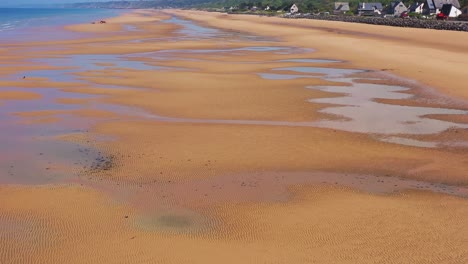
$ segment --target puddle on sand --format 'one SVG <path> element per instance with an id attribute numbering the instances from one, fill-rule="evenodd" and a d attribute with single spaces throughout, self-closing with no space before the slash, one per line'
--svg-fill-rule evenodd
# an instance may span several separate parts
<path id="1" fill-rule="evenodd" d="M 445 141 L 441 142 L 429 141 L 423 141 L 410 138 L 399 137 L 395 136 L 391 136 L 389 137 L 380 137 L 379 140 L 384 142 L 397 144 L 402 145 L 410 146 L 427 148 L 431 148 L 442 147 L 455 149 L 468 148 L 468 142 L 466 141 Z"/>
<path id="2" fill-rule="evenodd" d="M 308 59 L 304 58 L 306 59 L 290 59 L 280 60 L 277 62 L 289 62 L 306 63 L 334 63 L 343 62 L 341 61 L 336 60 L 320 59 Z"/>
<path id="3" fill-rule="evenodd" d="M 77 93 L 67 92 L 62 91 L 55 88 L 22 88 L 12 87 L 6 88 L 0 87 L 0 91 L 19 91 L 32 92 L 40 94 L 43 98 L 36 100 L 5 100 L 1 107 L 2 111 L 0 113 L 0 120 L 4 121 L 12 118 L 11 114 L 17 112 L 37 111 L 46 110 L 72 110 L 80 108 L 70 104 L 60 104 L 56 102 L 57 99 L 62 98 L 69 98 L 69 97 L 81 99 L 87 99 L 95 97 L 91 95 Z"/>
<path id="4" fill-rule="evenodd" d="M 142 31 L 140 30 L 136 27 L 136 26 L 128 24 L 125 24 L 123 27 L 125 31 Z"/>
<path id="5" fill-rule="evenodd" d="M 345 76 L 355 74 L 367 72 L 365 70 L 347 69 L 334 68 L 314 67 L 285 67 L 283 68 L 276 68 L 272 70 L 275 71 L 296 72 L 300 74 L 275 73 L 257 73 L 261 78 L 271 80 L 290 80 L 302 78 L 341 78 L 339 79 L 334 79 L 331 81 L 340 82 L 347 82 L 347 80 L 352 80 L 349 78 L 344 78 Z"/>
<path id="6" fill-rule="evenodd" d="M 186 20 L 176 16 L 172 16 L 170 19 L 164 20 L 161 22 L 175 24 L 183 27 L 175 32 L 180 36 L 169 38 L 163 38 L 158 40 L 172 41 L 170 40 L 204 40 L 202 39 L 219 40 L 232 42 L 247 41 L 274 41 L 274 39 L 255 35 L 251 35 L 244 33 L 231 31 L 227 31 L 214 28 L 205 27 L 194 22 L 190 20 Z"/>
<path id="7" fill-rule="evenodd" d="M 338 120 L 322 120 L 308 124 L 312 126 L 335 129 L 352 132 L 377 134 L 382 136 L 376 138 L 384 142 L 411 146 L 431 148 L 448 145 L 441 142 L 428 142 L 405 138 L 397 135 L 408 134 L 416 135 L 441 133 L 451 128 L 467 129 L 468 125 L 459 123 L 428 118 L 427 115 L 468 115 L 468 111 L 448 108 L 440 108 L 396 105 L 377 102 L 376 99 L 412 99 L 414 95 L 407 93 L 410 89 L 402 86 L 378 84 L 372 84 L 354 81 L 356 79 L 369 79 L 352 77 L 368 71 L 363 70 L 317 67 L 300 67 L 275 68 L 274 71 L 288 71 L 296 74 L 283 74 L 259 73 L 260 77 L 267 79 L 286 80 L 300 78 L 321 78 L 328 81 L 341 82 L 348 86 L 307 86 L 308 89 L 315 89 L 342 95 L 337 97 L 312 99 L 308 102 L 334 105 L 323 108 L 320 112 L 345 118 Z M 458 142 L 457 147 L 463 147 L 465 142 Z"/>
<path id="8" fill-rule="evenodd" d="M 258 74 L 261 78 L 269 80 L 290 80 L 302 78 L 317 78 L 321 76 L 319 75 L 311 75 L 313 74 L 305 75 L 286 74 L 280 74 L 264 73 L 260 73 Z"/>
<path id="9" fill-rule="evenodd" d="M 433 142 L 423 141 L 407 138 L 392 136 L 388 137 L 384 137 L 379 139 L 381 141 L 389 143 L 393 143 L 402 145 L 418 147 L 427 148 L 434 148 L 438 146 L 438 142 Z"/>
<path id="10" fill-rule="evenodd" d="M 182 35 L 185 38 L 196 38 L 203 39 L 201 38 L 209 39 L 214 38 L 223 32 L 217 29 L 204 27 L 196 24 L 191 21 L 178 18 L 174 16 L 169 19 L 161 21 L 164 23 L 176 24 L 182 27 L 182 29 L 176 31 L 177 33 Z"/>
<path id="11" fill-rule="evenodd" d="M 21 100 L 4 100 L 0 106 L 0 129 L 1 133 L 0 142 L 0 184 L 41 184 L 62 182 L 79 175 L 80 171 L 91 167 L 102 160 L 103 155 L 100 151 L 83 145 L 54 139 L 55 136 L 71 133 L 86 133 L 87 129 L 97 120 L 90 118 L 82 118 L 67 114 L 58 114 L 42 116 L 20 117 L 14 113 L 48 110 L 57 111 L 81 110 L 81 105 L 63 104 L 57 102 L 57 98 L 93 98 L 94 96 L 84 94 L 64 92 L 54 88 L 0 88 L 0 90 L 33 91 L 42 95 L 42 99 L 25 101 Z M 43 118 L 59 118 L 51 122 L 42 122 Z M 29 123 L 23 121 L 37 120 L 40 122 Z"/>
<path id="12" fill-rule="evenodd" d="M 208 49 L 184 49 L 164 50 L 158 51 L 151 53 L 155 56 L 163 56 L 167 53 L 191 53 L 195 54 L 214 53 L 229 53 L 229 55 L 245 55 L 245 52 L 268 52 L 274 54 L 293 54 L 306 53 L 312 51 L 309 49 L 295 47 L 273 46 L 246 46 L 248 47 L 232 48 Z"/>
<path id="13" fill-rule="evenodd" d="M 340 116 L 347 118 L 345 121 L 327 120 L 316 122 L 316 126 L 343 130 L 353 132 L 382 134 L 436 134 L 444 131 L 450 128 L 468 128 L 468 124 L 461 124 L 433 119 L 423 117 L 423 116 L 441 114 L 455 115 L 459 114 L 466 115 L 468 111 L 439 108 L 409 106 L 393 105 L 376 102 L 374 99 L 409 99 L 413 95 L 400 92 L 410 90 L 404 87 L 378 84 L 352 83 L 352 86 L 308 86 L 309 89 L 317 89 L 333 93 L 346 94 L 341 97 L 311 99 L 310 102 L 317 103 L 331 104 L 340 106 L 326 107 L 319 112 Z"/>
<path id="14" fill-rule="evenodd" d="M 287 67 L 283 68 L 276 68 L 272 70 L 279 71 L 291 71 L 301 73 L 305 73 L 320 74 L 325 75 L 329 78 L 343 77 L 349 75 L 366 72 L 364 71 L 366 70 L 348 69 L 333 68 L 313 67 Z"/>
<path id="15" fill-rule="evenodd" d="M 101 153 L 97 150 L 77 144 L 53 139 L 54 136 L 72 132 L 84 132 L 82 128 L 90 125 L 90 119 L 71 118 L 67 116 L 63 121 L 50 123 L 38 123 L 30 124 L 19 122 L 23 119 L 13 114 L 17 112 L 48 110 L 77 110 L 78 106 L 55 103 L 55 99 L 68 96 L 87 97 L 86 95 L 66 93 L 56 89 L 50 89 L 34 88 L 34 91 L 42 94 L 43 98 L 39 100 L 22 101 L 10 100 L 4 101 L 0 108 L 0 129 L 1 133 L 0 142 L 0 184 L 43 184 L 63 181 L 77 175 L 80 169 L 91 166 L 95 159 L 100 157 Z M 14 90 L 28 90 L 16 88 Z"/>
<path id="16" fill-rule="evenodd" d="M 138 217 L 135 223 L 136 226 L 147 231 L 153 231 L 175 233 L 188 233 L 199 232 L 206 228 L 207 220 L 201 215 L 192 211 L 179 209 L 180 210 L 173 210 L 155 209 L 159 212 L 153 215 L 147 212 L 152 210 L 146 209 L 144 213 Z"/>
<path id="17" fill-rule="evenodd" d="M 14 138 L 8 137 L 5 138 L 11 140 L 9 146 L 5 146 L 4 142 L 0 142 L 2 150 L 0 154 L 0 184 L 44 184 L 62 182 L 80 175 L 81 170 L 89 168 L 94 164 L 96 160 L 101 158 L 102 154 L 98 150 L 78 144 L 60 141 L 53 139 L 39 139 L 29 136 L 20 137 L 16 136 Z"/>
<path id="18" fill-rule="evenodd" d="M 124 55 L 102 54 L 81 54 L 79 55 L 71 55 L 53 58 L 45 58 L 33 60 L 35 62 L 43 64 L 50 65 L 58 67 L 74 67 L 74 70 L 89 71 L 99 70 L 103 70 L 115 68 L 127 68 L 137 70 L 151 70 L 158 69 L 161 67 L 149 65 L 143 62 L 130 60 Z"/>
<path id="19" fill-rule="evenodd" d="M 8 79 L 13 80 L 19 80 L 23 78 L 23 76 L 30 77 L 37 77 L 46 78 L 50 81 L 63 82 L 87 83 L 92 85 L 93 87 L 111 89 L 127 89 L 131 88 L 142 89 L 138 87 L 126 87 L 114 85 L 99 84 L 86 82 L 83 78 L 79 77 L 76 73 L 88 71 L 112 70 L 116 71 L 126 69 L 151 71 L 149 70 L 169 70 L 173 68 L 153 65 L 137 60 L 131 56 L 123 55 L 112 55 L 106 54 L 104 55 L 94 54 L 92 55 L 72 55 L 56 57 L 35 59 L 31 60 L 34 63 L 56 67 L 55 69 L 37 70 L 25 71 L 9 76 Z"/>

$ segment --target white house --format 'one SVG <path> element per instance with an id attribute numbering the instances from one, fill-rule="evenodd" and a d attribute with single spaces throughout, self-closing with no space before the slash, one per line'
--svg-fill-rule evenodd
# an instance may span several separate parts
<path id="1" fill-rule="evenodd" d="M 383 7 L 381 3 L 369 3 L 363 2 L 358 4 L 358 14 L 361 16 L 371 16 L 380 15 L 383 10 Z"/>
<path id="2" fill-rule="evenodd" d="M 426 14 L 430 15 L 431 14 L 438 14 L 441 10 L 443 5 L 447 4 L 451 4 L 452 5 L 456 8 L 460 8 L 460 5 L 458 0 L 426 0 L 424 7 L 423 13 Z"/>
<path id="3" fill-rule="evenodd" d="M 399 17 L 403 12 L 407 12 L 408 10 L 408 9 L 404 4 L 404 3 L 400 1 L 395 1 L 397 2 L 391 2 L 386 11 L 387 14 L 391 14 L 395 16 L 395 17 Z"/>
<path id="4" fill-rule="evenodd" d="M 290 8 L 290 12 L 291 14 L 295 14 L 295 13 L 299 12 L 299 10 L 296 4 L 293 4 Z"/>
<path id="5" fill-rule="evenodd" d="M 457 17 L 462 14 L 462 11 L 454 6 L 455 5 L 449 4 L 444 4 L 441 9 L 440 12 L 441 12 L 449 17 Z"/>
<path id="6" fill-rule="evenodd" d="M 421 3 L 417 2 L 415 3 L 414 3 L 410 6 L 409 11 L 409 12 L 414 13 L 420 14 L 423 13 L 424 5 L 424 3 Z"/>
<path id="7" fill-rule="evenodd" d="M 334 5 L 334 13 L 335 15 L 339 14 L 343 14 L 349 11 L 350 11 L 349 2 L 335 2 Z"/>

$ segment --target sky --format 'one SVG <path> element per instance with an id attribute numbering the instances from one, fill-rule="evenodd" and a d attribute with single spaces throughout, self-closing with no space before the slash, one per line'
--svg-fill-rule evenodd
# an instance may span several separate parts
<path id="1" fill-rule="evenodd" d="M 111 1 L 109 0 L 0 0 L 0 6 L 15 6 L 28 5 L 33 4 L 31 5 L 49 4 L 66 3 L 87 2 L 98 2 Z"/>

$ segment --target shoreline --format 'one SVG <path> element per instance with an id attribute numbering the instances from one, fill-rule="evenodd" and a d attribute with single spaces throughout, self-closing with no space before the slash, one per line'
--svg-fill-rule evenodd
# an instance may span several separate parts
<path id="1" fill-rule="evenodd" d="M 105 10 L 90 10 L 74 9 L 52 8 L 37 8 L 15 9 L 13 8 L 12 10 L 28 11 L 33 12 L 28 19 L 23 17 L 14 21 L 17 24 L 15 28 L 5 30 L 0 32 L 1 39 L 0 44 L 5 45 L 9 43 L 24 44 L 34 42 L 39 42 L 57 40 L 63 40 L 67 39 L 74 40 L 81 38 L 90 37 L 83 33 L 79 34 L 65 30 L 66 26 L 81 23 L 90 23 L 94 20 L 98 19 L 101 20 L 120 16 L 126 13 L 125 11 Z M 51 17 L 41 16 L 41 11 L 50 13 Z M 58 11 L 70 11 L 63 14 L 59 14 Z M 73 11 L 82 11 L 80 12 L 71 12 Z M 53 11 L 58 13 L 51 12 Z"/>

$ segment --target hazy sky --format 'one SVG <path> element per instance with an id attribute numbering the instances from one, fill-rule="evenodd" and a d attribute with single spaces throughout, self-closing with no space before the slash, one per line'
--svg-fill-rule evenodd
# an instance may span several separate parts
<path id="1" fill-rule="evenodd" d="M 94 2 L 105 1 L 103 0 L 1 0 L 1 3 L 18 4 L 39 4 L 58 3 L 65 3 L 84 2 Z M 110 0 L 106 0 L 108 1 Z"/>
<path id="2" fill-rule="evenodd" d="M 47 4 L 66 3 L 87 2 L 98 2 L 103 1 L 101 2 L 107 1 L 111 1 L 109 0 L 0 0 L 0 6 L 12 6 L 30 4 L 38 5 L 41 4 Z"/>

